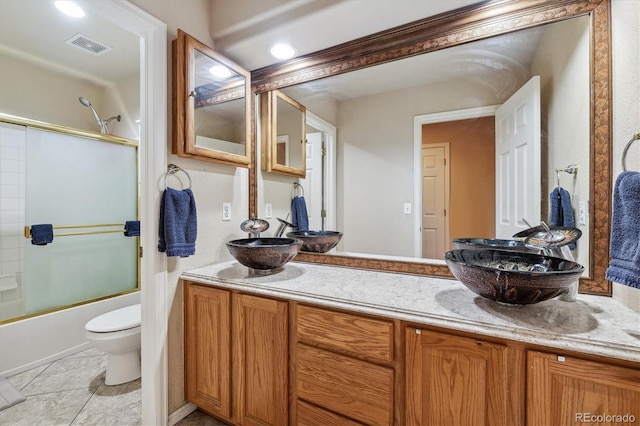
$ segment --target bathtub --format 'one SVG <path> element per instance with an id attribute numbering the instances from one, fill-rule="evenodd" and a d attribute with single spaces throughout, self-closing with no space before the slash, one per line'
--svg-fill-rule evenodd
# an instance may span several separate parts
<path id="1" fill-rule="evenodd" d="M 75 353 L 82 351 L 91 347 L 85 337 L 84 325 L 91 319 L 96 316 L 115 309 L 133 304 L 140 303 L 140 291 L 51 313 L 7 324 L 0 325 L 0 377 L 7 377 L 56 360 Z"/>

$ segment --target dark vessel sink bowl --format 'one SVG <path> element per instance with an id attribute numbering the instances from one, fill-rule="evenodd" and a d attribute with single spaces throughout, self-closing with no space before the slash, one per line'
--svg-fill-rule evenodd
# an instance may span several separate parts
<path id="1" fill-rule="evenodd" d="M 230 241 L 226 243 L 228 249 L 231 254 L 239 263 L 250 268 L 266 272 L 281 267 L 291 260 L 296 256 L 303 244 L 301 240 L 290 238 L 248 238 L 246 239 L 239 239 Z"/>
<path id="2" fill-rule="evenodd" d="M 487 249 L 507 250 L 527 253 L 542 254 L 542 250 L 528 247 L 523 241 L 503 239 L 471 238 L 457 238 L 452 240 L 454 249 L 472 249 L 476 250 Z"/>
<path id="3" fill-rule="evenodd" d="M 457 249 L 445 253 L 445 260 L 454 276 L 468 288 L 475 293 L 488 299 L 503 303 L 520 305 L 537 303 L 557 296 L 566 291 L 583 273 L 584 267 L 574 262 L 565 259 L 529 253 L 490 249 L 480 250 Z"/>
<path id="4" fill-rule="evenodd" d="M 303 243 L 301 251 L 323 253 L 327 252 L 335 247 L 341 239 L 343 234 L 341 232 L 333 231 L 296 231 L 287 233 L 287 237 L 298 239 L 302 240 Z"/>

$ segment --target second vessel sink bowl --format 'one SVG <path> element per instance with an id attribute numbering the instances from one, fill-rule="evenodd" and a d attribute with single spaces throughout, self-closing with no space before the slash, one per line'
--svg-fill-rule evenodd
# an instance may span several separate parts
<path id="1" fill-rule="evenodd" d="M 333 231 L 296 231 L 287 233 L 287 237 L 298 239 L 302 240 L 303 244 L 301 250 L 307 252 L 313 252 L 324 253 L 334 248 L 341 239 L 343 234 L 341 232 Z"/>
<path id="2" fill-rule="evenodd" d="M 501 303 L 521 305 L 537 303 L 557 296 L 568 290 L 579 278 L 584 271 L 584 267 L 575 262 L 560 258 L 534 254 L 492 249 L 476 250 L 459 249 L 450 251 L 445 254 L 445 260 L 454 276 L 468 288 L 475 293 L 481 296 Z"/>
<path id="3" fill-rule="evenodd" d="M 251 238 L 232 240 L 226 243 L 228 250 L 237 261 L 243 265 L 253 269 L 267 272 L 268 271 L 281 267 L 291 260 L 296 256 L 303 244 L 301 240 L 290 238 L 263 238 Z"/>
<path id="4" fill-rule="evenodd" d="M 504 239 L 474 238 L 456 238 L 452 240 L 454 249 L 471 249 L 475 250 L 490 249 L 507 250 L 528 253 L 542 254 L 541 250 L 529 247 L 523 241 Z"/>

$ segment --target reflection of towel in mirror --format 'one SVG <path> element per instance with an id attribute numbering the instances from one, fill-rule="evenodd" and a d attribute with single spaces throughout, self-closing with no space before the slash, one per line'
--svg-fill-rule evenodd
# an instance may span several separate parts
<path id="1" fill-rule="evenodd" d="M 166 188 L 162 196 L 160 209 L 159 232 L 159 239 L 158 250 L 161 252 L 166 252 L 167 256 L 175 256 L 186 257 L 195 254 L 195 244 L 197 233 L 197 221 L 195 200 L 192 191 L 188 188 L 180 191 L 170 188 Z"/>
<path id="2" fill-rule="evenodd" d="M 32 239 L 31 240 L 32 245 L 46 245 L 53 242 L 53 226 L 50 224 L 36 224 L 31 226 L 30 230 Z"/>
<path id="3" fill-rule="evenodd" d="M 309 224 L 308 217 L 305 200 L 303 196 L 295 196 L 292 200 L 291 206 L 292 214 L 292 223 L 296 228 L 297 231 L 309 231 Z"/>
<path id="4" fill-rule="evenodd" d="M 575 227 L 575 221 L 569 192 L 563 188 L 557 187 L 551 192 L 550 197 L 549 220 L 549 225 L 554 226 Z M 576 247 L 576 243 L 572 243 L 568 246 L 573 251 Z"/>
<path id="5" fill-rule="evenodd" d="M 613 198 L 613 208 L 610 243 L 610 258 L 609 266 L 606 271 L 606 279 L 640 289 L 640 172 L 627 171 L 620 174 L 616 180 Z"/>

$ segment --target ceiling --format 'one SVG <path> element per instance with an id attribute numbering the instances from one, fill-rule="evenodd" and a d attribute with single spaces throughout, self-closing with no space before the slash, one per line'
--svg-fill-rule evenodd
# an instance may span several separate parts
<path id="1" fill-rule="evenodd" d="M 139 73 L 139 38 L 122 29 L 116 24 L 99 16 L 91 8 L 90 1 L 83 4 L 87 15 L 80 19 L 67 17 L 58 11 L 50 0 L 0 0 L 0 52 L 8 54 L 88 80 L 101 85 L 106 85 L 129 77 L 134 73 Z M 64 42 L 78 34 L 82 34 L 88 39 L 113 48 L 108 53 L 98 56 Z"/>
<path id="2" fill-rule="evenodd" d="M 235 0 L 211 0 L 211 21 L 210 32 L 215 49 L 248 70 L 254 70 L 278 62 L 268 52 L 268 48 L 276 42 L 287 41 L 293 44 L 300 55 L 309 53 L 412 21 L 477 2 L 477 0 Z M 90 0 L 81 2 L 88 14 L 82 19 L 70 18 L 63 15 L 53 6 L 53 0 L 0 0 L 0 51 L 81 77 L 103 85 L 126 78 L 139 70 L 139 43 L 136 37 L 120 28 L 117 24 L 92 13 Z M 100 57 L 69 45 L 64 42 L 79 33 L 113 49 Z"/>
<path id="3" fill-rule="evenodd" d="M 364 36 L 477 2 L 476 0 L 211 0 L 211 20 L 210 31 L 214 49 L 248 70 L 253 70 L 278 63 L 268 52 L 269 47 L 277 42 L 287 41 L 293 44 L 299 55 L 307 54 Z M 123 30 L 115 23 L 103 18 L 92 12 L 91 1 L 82 1 L 88 15 L 80 20 L 66 17 L 56 10 L 52 0 L 0 0 L 0 50 L 48 66 L 73 74 L 98 84 L 106 85 L 139 72 L 139 41 L 135 36 Z M 518 69 L 529 62 L 530 47 L 535 46 L 531 34 L 521 35 L 516 34 L 507 38 L 491 39 L 479 44 L 472 44 L 416 57 L 409 61 L 399 61 L 368 69 L 366 77 L 344 74 L 339 82 L 332 82 L 331 92 L 327 91 L 326 80 L 308 83 L 305 90 L 338 98 L 354 97 L 387 90 L 437 82 L 454 74 L 458 77 L 478 79 L 496 77 L 495 70 L 505 68 Z M 97 56 L 65 43 L 70 37 L 79 34 L 113 48 L 109 53 Z M 452 65 L 441 73 L 434 64 L 446 63 Z M 410 74 L 406 70 L 418 68 L 430 71 Z"/>
<path id="4" fill-rule="evenodd" d="M 288 42 L 295 47 L 299 55 L 307 54 L 374 33 L 478 2 L 477 0 L 280 0 L 211 0 L 211 24 L 210 33 L 213 40 L 215 49 L 250 71 L 273 64 L 278 61 L 269 55 L 269 47 L 278 42 Z"/>

